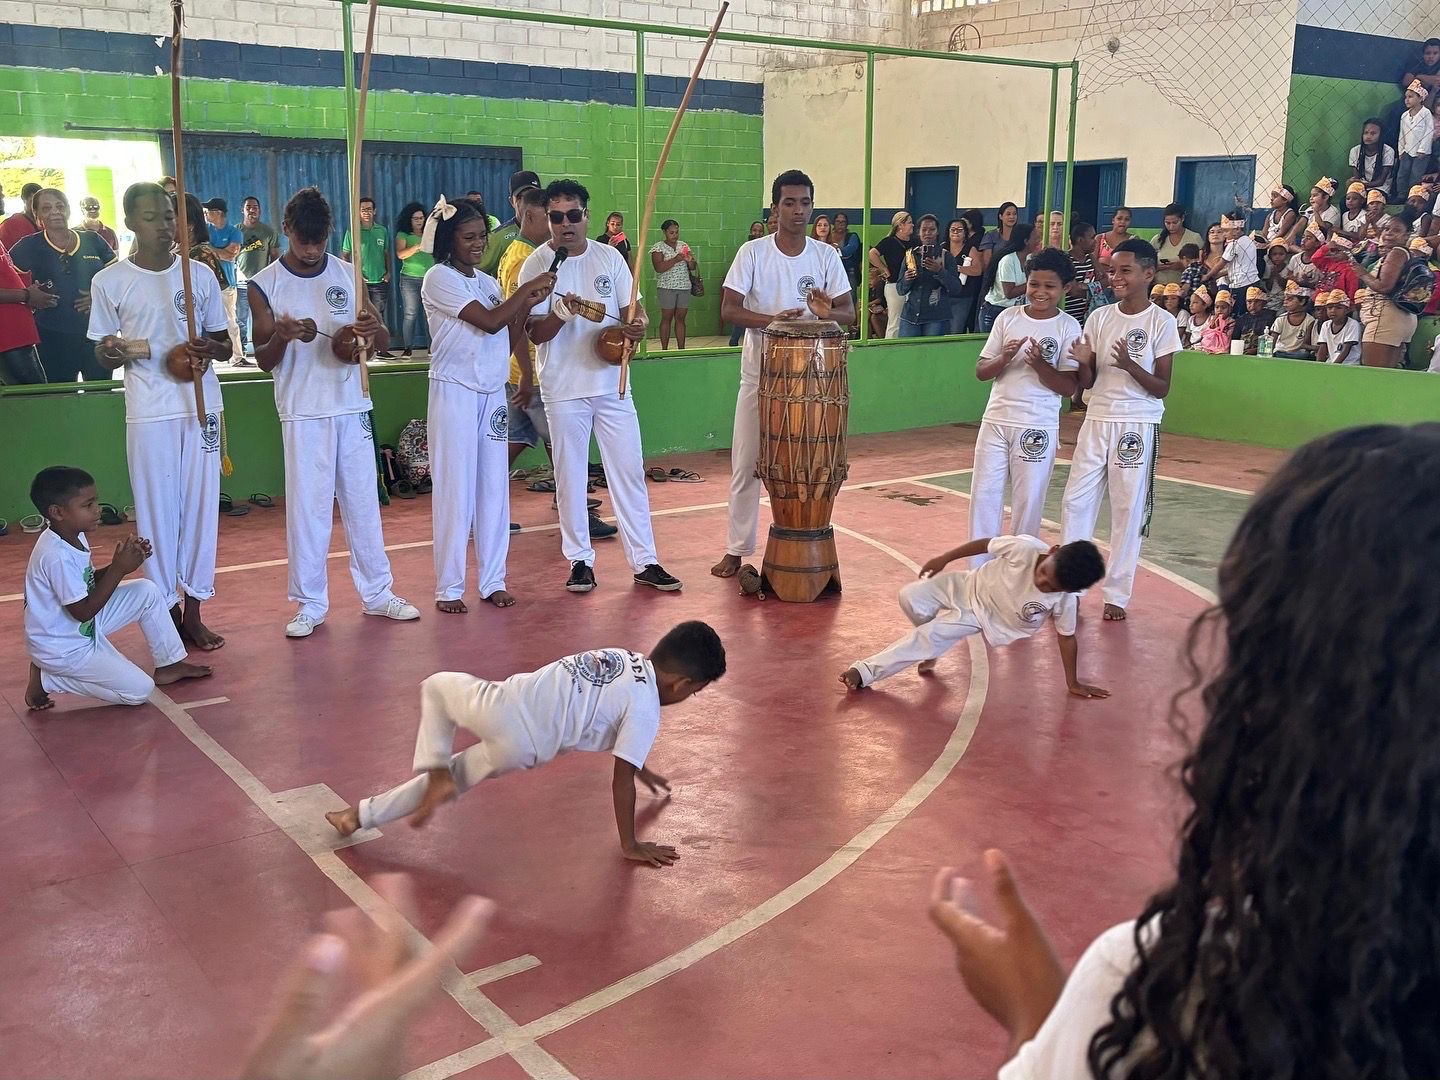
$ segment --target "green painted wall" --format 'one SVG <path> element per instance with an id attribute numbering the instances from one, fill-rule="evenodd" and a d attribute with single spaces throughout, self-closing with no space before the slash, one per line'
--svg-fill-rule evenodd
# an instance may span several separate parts
<path id="1" fill-rule="evenodd" d="M 1296 74 L 1291 74 L 1283 173 L 1283 180 L 1300 193 L 1302 203 L 1308 198 L 1309 190 L 1319 177 L 1327 175 L 1341 182 L 1350 175 L 1348 157 L 1350 149 L 1359 143 L 1361 122 L 1370 115 L 1385 118 L 1400 96 L 1396 84 Z"/>
<path id="2" fill-rule="evenodd" d="M 36 472 L 49 464 L 71 464 L 94 473 L 104 500 L 122 505 L 131 501 L 126 470 L 123 396 L 117 393 L 6 393 L 0 389 L 0 431 L 6 432 L 6 467 L 0 471 L 0 516 L 12 521 L 29 514 L 28 485 Z M 849 431 L 858 434 L 979 420 L 989 389 L 973 377 L 982 338 L 974 337 L 945 343 L 883 344 L 851 350 L 849 366 L 852 400 Z M 631 370 L 646 456 L 730 446 L 739 371 L 739 350 L 721 350 L 639 361 Z M 225 378 L 226 428 L 235 474 L 223 482 L 224 490 L 240 500 L 259 490 L 276 496 L 283 491 L 283 457 L 271 382 L 262 375 Z M 396 372 L 376 371 L 372 377 L 375 428 L 382 442 L 392 442 L 408 419 L 425 417 L 429 379 L 423 369 Z"/>
<path id="3" fill-rule="evenodd" d="M 369 142 L 432 143 L 523 147 L 524 163 L 547 180 L 566 175 L 581 180 L 592 194 L 593 234 L 603 229 L 603 216 L 614 208 L 625 213 L 632 245 L 639 231 L 635 157 L 636 115 L 634 108 L 598 103 L 502 99 L 375 90 L 368 96 L 366 137 Z M 684 119 L 658 195 L 652 241 L 663 218 L 674 217 L 698 257 L 707 295 L 694 301 L 688 323 L 692 334 L 717 333 L 721 282 L 734 254 L 768 194 L 763 178 L 762 117 L 720 111 L 690 111 Z M 0 130 L 10 135 L 96 138 L 133 136 L 152 140 L 170 125 L 169 77 L 0 67 Z M 339 87 L 296 87 L 243 81 L 186 78 L 184 104 L 187 132 L 231 132 L 292 139 L 345 139 L 344 90 Z M 646 110 L 645 188 L 673 117 L 672 109 Z M 646 258 L 642 288 L 653 301 L 653 277 Z M 650 305 L 651 321 L 658 321 L 658 309 Z"/>

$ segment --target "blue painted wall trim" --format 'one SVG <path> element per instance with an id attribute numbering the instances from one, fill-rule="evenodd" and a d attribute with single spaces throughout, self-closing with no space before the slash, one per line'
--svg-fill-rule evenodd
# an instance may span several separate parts
<path id="1" fill-rule="evenodd" d="M 378 54 L 372 58 L 371 88 L 421 93 L 538 100 L 593 101 L 633 107 L 635 101 L 633 73 Z M 0 64 L 21 67 L 148 75 L 169 70 L 169 43 L 158 47 L 153 36 L 79 29 L 0 23 Z M 189 77 L 244 80 L 298 86 L 341 86 L 344 80 L 343 55 L 337 50 L 319 50 L 194 39 L 186 43 L 185 70 Z M 763 105 L 763 84 L 702 78 L 693 94 L 690 108 L 761 115 Z M 650 74 L 645 81 L 647 106 L 677 108 L 688 80 Z"/>
<path id="2" fill-rule="evenodd" d="M 1397 84 L 1397 99 L 1399 98 L 1398 83 L 1407 65 L 1419 57 L 1423 41 L 1372 35 L 1297 24 L 1291 72 L 1297 74 Z"/>

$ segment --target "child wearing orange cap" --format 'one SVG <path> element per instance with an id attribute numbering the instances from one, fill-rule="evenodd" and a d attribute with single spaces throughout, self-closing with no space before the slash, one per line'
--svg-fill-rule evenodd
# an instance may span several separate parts
<path id="1" fill-rule="evenodd" d="M 1315 359 L 1319 362 L 1356 366 L 1360 365 L 1360 344 L 1362 329 L 1359 321 L 1351 316 L 1350 300 L 1344 291 L 1336 289 L 1324 295 L 1317 295 L 1315 303 L 1317 313 L 1323 308 L 1327 318 L 1320 324 Z"/>
<path id="2" fill-rule="evenodd" d="M 1314 265 L 1314 255 L 1325 243 L 1331 230 L 1329 226 L 1324 223 L 1317 224 L 1312 222 L 1298 238 L 1299 251 L 1290 258 L 1285 273 L 1286 280 L 1308 289 L 1314 289 L 1318 284 L 1321 273 L 1320 268 Z"/>
<path id="3" fill-rule="evenodd" d="M 1425 106 L 1427 90 L 1417 78 L 1407 86 L 1404 93 L 1405 112 L 1401 114 L 1397 141 L 1396 192 L 1407 191 L 1420 182 L 1426 170 L 1434 142 L 1435 124 L 1434 117 Z"/>
<path id="4" fill-rule="evenodd" d="M 1387 216 L 1387 197 L 1384 193 L 1377 190 L 1370 190 L 1366 197 L 1366 224 L 1364 241 L 1372 243 L 1378 238 L 1379 230 Z"/>
<path id="5" fill-rule="evenodd" d="M 1193 290 L 1190 295 L 1188 310 L 1182 312 L 1177 318 L 1177 327 L 1183 349 L 1195 351 L 1200 349 L 1200 340 L 1213 309 L 1213 301 L 1207 286 L 1201 285 Z"/>
<path id="6" fill-rule="evenodd" d="M 1440 235 L 1440 219 L 1428 210 L 1431 202 L 1430 191 L 1424 184 L 1418 184 L 1409 189 L 1404 215 L 1414 215 L 1410 231 L 1413 237 L 1427 238 L 1433 235 Z"/>
<path id="7" fill-rule="evenodd" d="M 1277 315 L 1266 306 L 1267 293 L 1265 289 L 1257 285 L 1247 288 L 1245 295 L 1246 311 L 1236 319 L 1233 334 L 1234 340 L 1243 340 L 1245 355 L 1259 356 L 1259 341 L 1261 336 L 1269 333 Z"/>
<path id="8" fill-rule="evenodd" d="M 1150 300 L 1154 306 L 1163 308 L 1164 304 L 1165 286 L 1157 282 L 1152 288 L 1150 292 Z"/>
<path id="9" fill-rule="evenodd" d="M 1234 325 L 1232 314 L 1234 307 L 1233 295 L 1229 290 L 1221 289 L 1215 297 L 1214 312 L 1206 322 L 1200 336 L 1199 347 L 1200 351 L 1213 354 L 1229 353 Z"/>
<path id="10" fill-rule="evenodd" d="M 1309 206 L 1303 211 L 1289 239 L 1294 247 L 1299 248 L 1301 236 L 1310 224 L 1317 221 L 1328 224 L 1333 228 L 1339 228 L 1341 218 L 1340 209 L 1331 204 L 1337 192 L 1337 186 L 1335 180 L 1329 177 L 1322 176 L 1311 189 Z"/>
<path id="11" fill-rule="evenodd" d="M 1177 282 L 1170 282 L 1163 287 L 1163 297 L 1160 305 L 1170 314 L 1178 319 L 1183 310 L 1182 297 L 1182 286 Z"/>
<path id="12" fill-rule="evenodd" d="M 1367 222 L 1365 207 L 1366 187 L 1362 181 L 1356 180 L 1349 184 L 1346 190 L 1344 208 L 1338 233 L 1353 240 L 1363 239 Z"/>
<path id="13" fill-rule="evenodd" d="M 1349 299 L 1359 285 L 1353 255 L 1355 245 L 1343 235 L 1337 234 L 1312 254 L 1312 264 L 1319 269 L 1319 279 L 1316 285 L 1317 292 L 1328 292 L 1338 289 L 1343 291 Z"/>
<path id="14" fill-rule="evenodd" d="M 1286 240 L 1278 239 L 1270 242 L 1266 251 L 1265 272 L 1260 283 L 1267 291 L 1266 307 L 1277 317 L 1283 310 L 1283 297 L 1287 280 L 1286 273 L 1291 255 Z"/>
<path id="15" fill-rule="evenodd" d="M 1316 319 L 1307 311 L 1312 291 L 1302 287 L 1292 281 L 1287 284 L 1285 295 L 1285 315 L 1274 324 L 1276 329 L 1274 355 L 1278 358 L 1311 360 L 1315 358 L 1315 341 Z"/>

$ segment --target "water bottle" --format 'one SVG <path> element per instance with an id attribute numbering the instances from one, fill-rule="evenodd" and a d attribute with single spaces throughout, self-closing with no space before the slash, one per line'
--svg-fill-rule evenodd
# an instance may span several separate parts
<path id="1" fill-rule="evenodd" d="M 1273 354 L 1273 339 L 1269 331 L 1265 331 L 1260 334 L 1257 347 L 1257 354 L 1261 357 L 1271 357 Z"/>

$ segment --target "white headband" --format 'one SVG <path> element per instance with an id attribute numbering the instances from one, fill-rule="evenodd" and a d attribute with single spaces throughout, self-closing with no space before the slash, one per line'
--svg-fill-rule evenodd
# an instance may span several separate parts
<path id="1" fill-rule="evenodd" d="M 441 194 L 432 212 L 427 218 L 424 228 L 421 243 L 421 250 L 428 254 L 433 254 L 435 233 L 440 221 L 450 219 L 457 212 L 457 207 L 446 200 L 445 196 Z"/>

